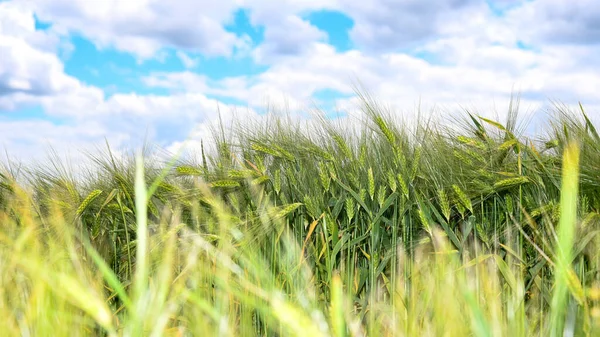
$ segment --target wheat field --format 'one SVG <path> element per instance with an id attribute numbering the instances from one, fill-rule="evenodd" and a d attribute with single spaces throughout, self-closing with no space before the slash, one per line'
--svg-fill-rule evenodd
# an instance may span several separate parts
<path id="1" fill-rule="evenodd" d="M 110 150 L 91 157 L 95 167 L 78 178 L 65 166 L 3 167 L 0 178 L 0 330 L 3 336 L 527 336 L 598 336 L 600 327 L 600 136 L 583 108 L 573 111 L 556 107 L 542 134 L 525 137 L 516 107 L 511 108 L 505 121 L 494 121 L 465 111 L 452 128 L 422 120 L 412 127 L 398 122 L 367 97 L 362 95 L 364 118 L 353 132 L 326 117 L 317 117 L 309 129 L 280 116 L 254 126 L 239 124 L 230 137 L 218 127 L 194 160 L 181 157 L 160 161 L 144 152 L 117 158 Z"/>

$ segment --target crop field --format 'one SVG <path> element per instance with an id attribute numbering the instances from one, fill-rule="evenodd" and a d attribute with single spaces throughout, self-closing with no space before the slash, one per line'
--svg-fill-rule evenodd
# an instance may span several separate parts
<path id="1" fill-rule="evenodd" d="M 63 164 L 21 167 L 7 162 L 0 173 L 0 329 L 2 336 L 476 336 L 599 336 L 600 328 L 600 135 L 583 108 L 574 111 L 556 106 L 540 133 L 526 136 L 515 104 L 501 121 L 492 120 L 464 111 L 450 127 L 424 119 L 411 124 L 400 122 L 368 96 L 361 96 L 362 117 L 357 128 L 344 127 L 335 119 L 316 116 L 307 125 L 279 115 L 255 125 L 217 126 L 193 159 L 184 156 L 162 159 L 147 149 L 135 155 L 116 156 L 110 149 L 90 157 L 94 165 L 79 175 Z"/>

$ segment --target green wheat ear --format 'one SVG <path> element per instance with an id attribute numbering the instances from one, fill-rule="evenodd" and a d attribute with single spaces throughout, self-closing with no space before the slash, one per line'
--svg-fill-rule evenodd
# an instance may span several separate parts
<path id="1" fill-rule="evenodd" d="M 397 183 L 392 171 L 390 169 L 387 174 L 388 185 L 390 188 L 392 192 L 396 192 L 397 188 Z"/>
<path id="2" fill-rule="evenodd" d="M 396 140 L 395 135 L 388 126 L 384 120 L 381 116 L 376 116 L 375 118 L 375 122 L 389 143 L 392 146 L 396 144 Z"/>
<path id="3" fill-rule="evenodd" d="M 240 185 L 241 184 L 237 181 L 233 180 L 220 180 L 212 182 L 208 185 L 214 188 L 223 187 L 221 188 L 234 187 L 239 187 Z"/>
<path id="4" fill-rule="evenodd" d="M 180 175 L 199 176 L 203 175 L 203 171 L 200 169 L 190 166 L 180 166 L 175 169 L 178 174 Z"/>
<path id="5" fill-rule="evenodd" d="M 525 184 L 530 182 L 530 178 L 523 176 L 522 177 L 518 177 L 505 179 L 494 183 L 493 187 L 496 189 L 508 188 Z"/>
<path id="6" fill-rule="evenodd" d="M 412 180 L 414 180 L 417 174 L 421 159 L 422 152 L 422 148 L 421 147 L 417 147 L 415 150 L 414 159 L 412 165 L 411 173 L 410 178 Z"/>
<path id="7" fill-rule="evenodd" d="M 96 189 L 89 193 L 79 206 L 76 211 L 76 215 L 81 215 L 87 208 L 99 195 L 103 193 L 103 191 L 98 189 Z"/>
<path id="8" fill-rule="evenodd" d="M 377 193 L 377 201 L 380 207 L 382 207 L 383 203 L 385 202 L 386 196 L 386 189 L 385 185 L 381 185 Z"/>
<path id="9" fill-rule="evenodd" d="M 334 134 L 332 137 L 338 148 L 346 158 L 350 158 L 352 157 L 352 153 L 350 149 L 347 145 L 345 141 L 340 135 Z"/>
<path id="10" fill-rule="evenodd" d="M 404 196 L 407 198 L 409 197 L 409 189 L 407 184 L 405 180 L 402 175 L 403 174 L 398 174 L 397 176 L 399 184 L 400 184 L 401 190 Z"/>
<path id="11" fill-rule="evenodd" d="M 330 187 L 330 178 L 328 170 L 326 166 L 323 162 L 320 162 L 319 165 L 318 170 L 319 176 L 321 183 L 321 185 L 326 192 L 328 192 Z"/>
<path id="12" fill-rule="evenodd" d="M 355 214 L 355 203 L 353 199 L 348 197 L 348 198 L 345 199 L 345 206 L 346 214 L 350 223 L 353 218 L 354 218 Z"/>
<path id="13" fill-rule="evenodd" d="M 277 195 L 278 194 L 279 194 L 281 190 L 281 170 L 279 169 L 277 169 L 274 174 L 273 181 L 273 187 Z"/>
<path id="14" fill-rule="evenodd" d="M 270 180 L 270 177 L 266 175 L 262 175 L 252 180 L 251 183 L 253 185 L 260 185 Z M 232 185 L 230 186 L 226 186 L 229 187 L 236 187 Z M 239 184 L 239 182 L 237 186 L 241 186 Z"/>
<path id="15" fill-rule="evenodd" d="M 271 155 L 275 157 L 281 157 L 280 153 L 273 149 L 269 147 L 265 146 L 255 143 L 254 142 L 251 146 L 251 147 L 254 151 L 261 152 L 265 154 Z"/>
<path id="16" fill-rule="evenodd" d="M 442 212 L 446 221 L 450 221 L 451 210 L 449 201 L 446 193 L 444 189 L 440 188 L 439 190 L 438 188 L 438 198 Z"/>
<path id="17" fill-rule="evenodd" d="M 418 213 L 419 219 L 423 226 L 427 232 L 427 233 L 431 234 L 431 227 L 428 220 L 427 219 L 424 212 L 420 207 L 417 211 Z"/>
<path id="18" fill-rule="evenodd" d="M 373 171 L 371 167 L 369 167 L 368 172 L 368 190 L 371 200 L 373 200 L 375 193 L 375 183 L 374 178 Z"/>
<path id="19" fill-rule="evenodd" d="M 461 204 L 465 207 L 472 213 L 473 209 L 471 201 L 466 194 L 458 185 L 454 184 L 452 186 Z"/>
<path id="20" fill-rule="evenodd" d="M 461 143 L 472 146 L 481 150 L 484 150 L 486 147 L 484 143 L 479 140 L 474 138 L 471 138 L 464 136 L 461 135 L 457 137 L 457 140 Z"/>
<path id="21" fill-rule="evenodd" d="M 269 212 L 272 218 L 276 219 L 283 218 L 294 211 L 295 210 L 299 207 L 303 205 L 302 203 L 293 203 L 286 205 L 272 208 Z"/>

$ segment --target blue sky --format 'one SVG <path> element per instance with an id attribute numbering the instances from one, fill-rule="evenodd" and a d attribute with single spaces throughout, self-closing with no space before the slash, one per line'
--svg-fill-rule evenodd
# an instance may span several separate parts
<path id="1" fill-rule="evenodd" d="M 116 148 L 136 147 L 145 137 L 171 151 L 183 145 L 193 148 L 200 139 L 210 138 L 207 127 L 216 121 L 218 110 L 225 121 L 262 118 L 267 105 L 285 109 L 299 118 L 307 118 L 303 112 L 317 105 L 334 118 L 353 118 L 360 115 L 353 89 L 358 83 L 407 120 L 414 116 L 417 104 L 436 108 L 439 116 L 453 115 L 462 107 L 470 107 L 485 115 L 502 118 L 512 92 L 519 91 L 526 111 L 541 111 L 551 98 L 571 105 L 581 101 L 592 117 L 598 119 L 600 100 L 594 88 L 600 87 L 599 32 L 600 9 L 590 0 L 441 0 L 433 2 L 412 0 L 322 0 L 286 1 L 256 0 L 208 1 L 110 0 L 93 2 L 82 0 L 0 0 L 0 143 L 12 156 L 26 160 L 43 156 L 50 145 L 61 153 L 88 150 L 107 141 Z"/>

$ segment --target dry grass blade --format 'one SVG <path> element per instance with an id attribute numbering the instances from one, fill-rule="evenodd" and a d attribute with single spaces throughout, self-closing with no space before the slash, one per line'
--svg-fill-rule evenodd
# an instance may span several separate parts
<path id="1" fill-rule="evenodd" d="M 301 264 L 305 257 L 304 253 L 307 243 L 316 228 L 316 227 L 319 222 L 325 215 L 323 212 L 322 214 L 309 225 L 309 229 L 307 233 L 307 235 L 303 243 L 303 244 L 300 255 L 300 259 L 299 264 L 300 262 Z"/>

